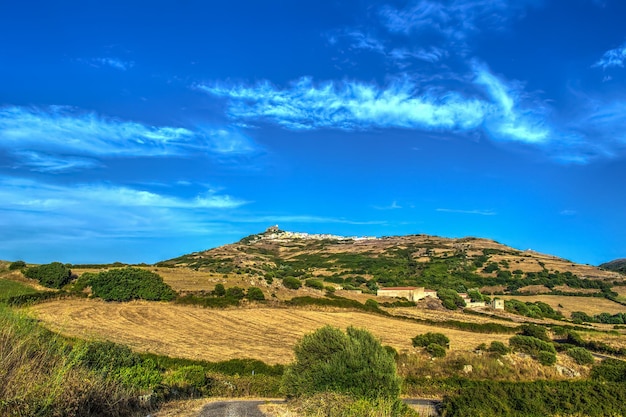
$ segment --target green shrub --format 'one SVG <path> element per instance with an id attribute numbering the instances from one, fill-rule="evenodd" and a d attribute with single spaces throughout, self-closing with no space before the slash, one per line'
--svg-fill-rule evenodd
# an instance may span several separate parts
<path id="1" fill-rule="evenodd" d="M 113 379 L 130 388 L 148 390 L 156 386 L 162 382 L 162 375 L 160 371 L 153 362 L 148 360 L 149 361 L 142 361 L 132 366 L 116 369 L 114 373 L 111 376 Z"/>
<path id="2" fill-rule="evenodd" d="M 245 291 L 244 289 L 237 286 L 236 286 L 226 289 L 225 297 L 230 298 L 237 300 L 242 300 L 245 296 Z"/>
<path id="3" fill-rule="evenodd" d="M 623 383 L 626 382 L 626 362 L 616 359 L 608 358 L 593 366 L 591 374 L 592 379 L 604 381 Z"/>
<path id="4" fill-rule="evenodd" d="M 72 292 L 80 293 L 81 292 L 90 285 L 91 280 L 98 274 L 90 272 L 85 272 L 78 277 L 73 283 L 71 289 Z"/>
<path id="5" fill-rule="evenodd" d="M 318 392 L 336 392 L 364 398 L 397 398 L 400 392 L 400 379 L 397 375 L 395 361 L 375 337 L 365 330 L 348 327 L 346 334 L 339 329 L 327 325 L 313 333 L 305 335 L 294 347 L 296 361 L 286 368 L 281 387 L 288 397 L 297 397 Z"/>
<path id="6" fill-rule="evenodd" d="M 536 338 L 531 336 L 515 335 L 509 339 L 509 344 L 513 350 L 527 353 L 536 356 L 538 353 L 543 351 L 548 352 L 555 354 L 556 352 L 555 348 L 553 344 Z"/>
<path id="7" fill-rule="evenodd" d="M 8 269 L 12 271 L 15 270 L 21 270 L 25 268 L 27 266 L 25 262 L 21 260 L 18 260 L 13 262 L 9 265 Z"/>
<path id="8" fill-rule="evenodd" d="M 324 290 L 324 285 L 323 281 L 316 279 L 308 279 L 305 281 L 305 285 L 308 287 L 310 287 L 322 291 L 320 290 Z"/>
<path id="9" fill-rule="evenodd" d="M 454 394 L 446 396 L 443 401 L 441 415 L 448 417 L 515 417 L 548 416 L 585 416 L 594 417 L 621 416 L 625 414 L 626 392 L 622 384 L 587 381 L 540 381 L 528 382 L 478 381 L 463 380 L 459 382 Z"/>
<path id="10" fill-rule="evenodd" d="M 368 309 L 377 310 L 379 309 L 379 305 L 377 301 L 373 299 L 367 299 L 364 304 Z"/>
<path id="11" fill-rule="evenodd" d="M 499 355 L 504 355 L 509 354 L 510 350 L 504 343 L 497 341 L 492 341 L 489 348 L 489 352 L 492 353 Z"/>
<path id="12" fill-rule="evenodd" d="M 460 307 L 465 307 L 466 305 L 464 300 L 459 296 L 457 292 L 451 289 L 441 289 L 437 291 L 437 297 L 441 300 L 444 307 L 451 310 L 455 310 Z"/>
<path id="13" fill-rule="evenodd" d="M 536 338 L 542 340 L 546 342 L 550 342 L 551 340 L 548 335 L 545 327 L 533 324 L 523 324 L 521 327 L 521 334 L 525 336 L 535 337 Z"/>
<path id="14" fill-rule="evenodd" d="M 292 277 L 285 277 L 282 282 L 285 287 L 289 289 L 296 290 L 302 287 L 302 284 L 300 280 L 296 278 Z"/>
<path id="15" fill-rule="evenodd" d="M 574 347 L 567 350 L 566 352 L 576 363 L 580 365 L 584 365 L 593 364 L 595 360 L 593 356 L 587 349 L 580 347 Z"/>
<path id="16" fill-rule="evenodd" d="M 261 289 L 257 287 L 249 287 L 246 296 L 249 300 L 256 301 L 261 301 L 265 300 L 265 297 Z"/>
<path id="17" fill-rule="evenodd" d="M 90 283 L 93 295 L 102 298 L 107 301 L 129 301 L 135 299 L 141 299 L 155 301 L 167 301 L 171 300 L 175 297 L 175 293 L 169 285 L 165 284 L 160 276 L 153 272 L 138 268 L 132 267 L 125 267 L 127 268 L 115 269 L 98 273 L 96 276 L 90 279 Z"/>
<path id="18" fill-rule="evenodd" d="M 59 289 L 71 281 L 72 277 L 71 270 L 65 265 L 59 262 L 53 262 L 53 263 L 27 268 L 23 272 L 26 277 L 38 280 L 40 284 L 46 287 Z"/>
<path id="19" fill-rule="evenodd" d="M 424 334 L 418 335 L 412 338 L 412 343 L 414 347 L 426 347 L 432 344 L 436 344 L 444 348 L 449 348 L 449 344 L 450 340 L 447 336 L 441 333 L 435 333 L 429 332 Z"/>
<path id="20" fill-rule="evenodd" d="M 553 353 L 546 351 L 540 351 L 537 355 L 537 359 L 542 365 L 547 366 L 551 366 L 555 364 L 557 359 L 555 353 Z"/>
<path id="21" fill-rule="evenodd" d="M 221 283 L 219 283 L 215 285 L 213 293 L 217 296 L 220 297 L 222 297 L 226 295 L 226 290 L 223 284 Z"/>
<path id="22" fill-rule="evenodd" d="M 200 390 L 206 386 L 208 381 L 205 368 L 199 365 L 188 365 L 180 368 L 165 377 L 163 382 L 171 386 L 175 386 L 186 389 Z"/>
<path id="23" fill-rule="evenodd" d="M 445 348 L 438 344 L 434 343 L 427 345 L 425 349 L 432 357 L 444 357 L 446 356 L 446 352 Z"/>

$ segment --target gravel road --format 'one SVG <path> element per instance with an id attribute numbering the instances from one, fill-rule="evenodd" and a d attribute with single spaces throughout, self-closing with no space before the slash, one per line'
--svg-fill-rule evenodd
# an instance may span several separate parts
<path id="1" fill-rule="evenodd" d="M 266 403 L 266 401 L 258 400 L 234 400 L 232 401 L 226 401 L 214 402 L 206 405 L 200 412 L 199 417 L 266 417 L 259 409 L 258 406 Z M 278 401 L 270 401 L 274 403 Z"/>

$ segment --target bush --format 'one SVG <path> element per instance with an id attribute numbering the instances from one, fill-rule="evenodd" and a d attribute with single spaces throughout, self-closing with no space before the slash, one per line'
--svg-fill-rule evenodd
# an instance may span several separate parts
<path id="1" fill-rule="evenodd" d="M 574 347 L 567 350 L 566 352 L 577 364 L 582 365 L 586 365 L 593 364 L 595 360 L 593 356 L 587 349 L 580 347 Z"/>
<path id="2" fill-rule="evenodd" d="M 412 338 L 412 343 L 414 347 L 426 347 L 432 344 L 438 345 L 444 348 L 449 348 L 449 338 L 443 334 L 429 332 L 424 334 L 418 335 Z"/>
<path id="3" fill-rule="evenodd" d="M 135 299 L 141 299 L 155 301 L 167 301 L 171 300 L 175 297 L 175 293 L 169 285 L 165 284 L 160 276 L 153 272 L 138 268 L 130 267 L 115 269 L 99 273 L 90 280 L 93 295 L 102 298 L 107 301 L 129 301 Z"/>
<path id="4" fill-rule="evenodd" d="M 215 285 L 213 293 L 217 296 L 220 297 L 222 297 L 226 295 L 226 291 L 224 285 L 221 283 L 219 283 Z"/>
<path id="5" fill-rule="evenodd" d="M 524 352 L 530 354 L 534 356 L 538 355 L 538 353 L 543 351 L 548 352 L 555 354 L 556 352 L 553 344 L 544 341 L 531 336 L 516 335 L 510 338 L 509 344 L 513 350 Z"/>
<path id="6" fill-rule="evenodd" d="M 252 301 L 261 301 L 265 300 L 265 297 L 261 289 L 257 287 L 249 287 L 247 293 L 246 298 L 247 298 Z"/>
<path id="7" fill-rule="evenodd" d="M 548 335 L 545 327 L 533 324 L 523 324 L 521 327 L 521 334 L 525 336 L 535 337 L 536 338 L 542 340 L 546 342 L 550 342 L 551 340 Z"/>
<path id="8" fill-rule="evenodd" d="M 537 359 L 542 365 L 547 366 L 551 366 L 555 364 L 557 359 L 555 353 L 553 353 L 546 351 L 540 351 L 537 355 Z"/>
<path id="9" fill-rule="evenodd" d="M 622 383 L 626 381 L 626 362 L 617 359 L 607 358 L 592 368 L 591 377 L 597 380 Z"/>
<path id="10" fill-rule="evenodd" d="M 294 347 L 296 361 L 286 369 L 282 383 L 282 388 L 287 397 L 297 397 L 318 392 L 337 392 L 363 398 L 385 398 L 396 399 L 400 392 L 400 379 L 397 375 L 395 361 L 374 336 L 365 330 L 349 327 L 345 333 L 338 329 L 330 326 L 326 326 L 313 333 L 305 335 Z"/>
<path id="11" fill-rule="evenodd" d="M 289 289 L 297 290 L 297 289 L 301 288 L 302 284 L 300 280 L 296 278 L 292 277 L 287 277 L 282 280 L 284 286 Z"/>
<path id="12" fill-rule="evenodd" d="M 321 280 L 313 279 L 308 279 L 305 281 L 305 285 L 308 287 L 310 287 L 319 290 L 324 290 L 324 284 Z"/>
<path id="13" fill-rule="evenodd" d="M 28 268 L 24 271 L 24 275 L 29 278 L 38 280 L 42 286 L 59 289 L 71 281 L 72 277 L 70 269 L 60 262 L 54 262 L 52 263 Z"/>
<path id="14" fill-rule="evenodd" d="M 425 350 L 433 357 L 444 357 L 446 356 L 446 352 L 445 348 L 438 344 L 432 343 L 432 344 L 427 345 Z"/>
<path id="15" fill-rule="evenodd" d="M 184 366 L 174 371 L 165 378 L 163 382 L 166 384 L 193 391 L 199 391 L 206 386 L 208 382 L 205 369 L 199 365 L 187 365 L 189 366 Z"/>
<path id="16" fill-rule="evenodd" d="M 27 267 L 25 262 L 21 260 L 18 260 L 11 263 L 8 268 L 12 271 L 15 270 L 21 270 Z"/>
<path id="17" fill-rule="evenodd" d="M 437 297 L 441 300 L 444 307 L 451 310 L 455 310 L 460 307 L 465 307 L 466 305 L 464 300 L 460 297 L 456 291 L 449 289 L 440 289 L 437 293 Z"/>
<path id="18" fill-rule="evenodd" d="M 237 286 L 236 286 L 226 289 L 225 297 L 239 300 L 243 299 L 245 297 L 245 293 L 244 289 Z"/>
<path id="19" fill-rule="evenodd" d="M 489 352 L 492 353 L 499 355 L 504 355 L 509 354 L 510 350 L 504 343 L 497 341 L 492 341 L 490 346 L 489 348 Z"/>
<path id="20" fill-rule="evenodd" d="M 379 305 L 377 301 L 373 299 L 367 299 L 364 304 L 368 309 L 377 310 L 379 309 Z"/>

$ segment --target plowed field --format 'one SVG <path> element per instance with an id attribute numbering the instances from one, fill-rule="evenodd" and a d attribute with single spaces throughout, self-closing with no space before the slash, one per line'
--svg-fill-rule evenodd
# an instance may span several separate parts
<path id="1" fill-rule="evenodd" d="M 451 350 L 469 350 L 484 342 L 488 343 L 492 340 L 507 341 L 510 335 L 493 335 L 439 328 L 371 314 L 341 310 L 318 311 L 314 310 L 260 307 L 219 310 L 159 303 L 140 302 L 122 303 L 108 303 L 96 300 L 70 300 L 49 301 L 32 307 L 31 311 L 48 327 L 66 335 L 109 340 L 127 345 L 139 352 L 151 352 L 176 357 L 217 361 L 235 358 L 255 358 L 270 364 L 291 362 L 293 346 L 302 335 L 328 324 L 342 328 L 353 326 L 367 329 L 380 338 L 383 344 L 391 345 L 400 351 L 412 349 L 411 338 L 420 333 L 438 331 L 446 334 L 451 339 Z"/>

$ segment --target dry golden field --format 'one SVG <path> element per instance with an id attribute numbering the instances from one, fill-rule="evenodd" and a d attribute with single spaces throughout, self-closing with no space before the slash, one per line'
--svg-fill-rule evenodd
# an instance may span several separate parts
<path id="1" fill-rule="evenodd" d="M 626 306 L 613 302 L 604 298 L 594 297 L 579 297 L 567 296 L 545 295 L 529 295 L 520 296 L 516 295 L 514 296 L 498 296 L 504 299 L 516 299 L 523 302 L 534 302 L 539 301 L 547 303 L 556 310 L 560 310 L 565 317 L 569 318 L 571 313 L 575 311 L 581 311 L 591 315 L 598 314 L 604 312 L 612 314 L 626 312 Z"/>
<path id="2" fill-rule="evenodd" d="M 70 299 L 43 303 L 33 307 L 29 310 L 48 327 L 66 335 L 107 340 L 125 344 L 139 352 L 152 352 L 176 357 L 217 361 L 235 358 L 255 358 L 271 364 L 291 362 L 293 346 L 303 335 L 325 325 L 331 325 L 346 329 L 349 325 L 367 329 L 380 338 L 383 344 L 391 345 L 399 351 L 411 350 L 411 338 L 417 334 L 435 331 L 445 333 L 451 339 L 451 350 L 471 350 L 481 343 L 495 340 L 506 342 L 511 335 L 489 335 L 422 325 L 416 323 L 359 312 L 340 310 L 317 310 L 258 307 L 219 310 L 151 302 L 109 303 L 97 300 Z"/>

